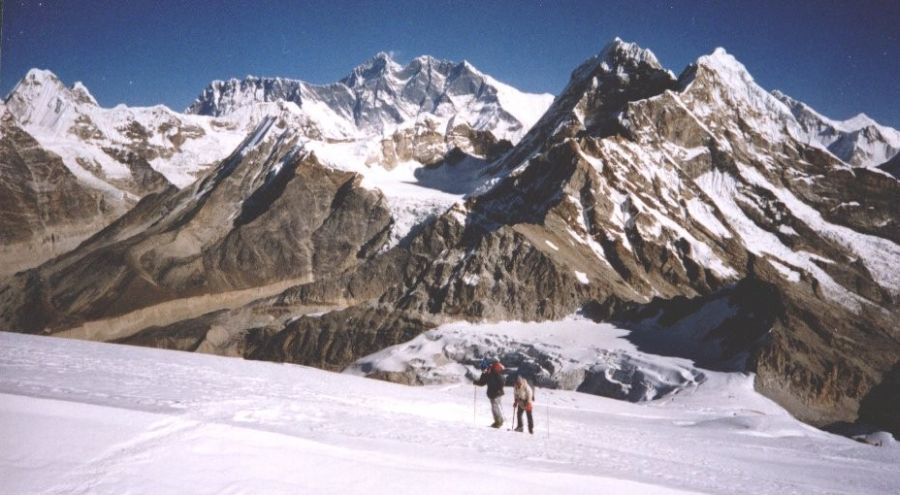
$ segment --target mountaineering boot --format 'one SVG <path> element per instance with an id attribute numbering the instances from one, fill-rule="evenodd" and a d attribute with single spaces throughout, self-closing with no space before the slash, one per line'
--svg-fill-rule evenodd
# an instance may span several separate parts
<path id="1" fill-rule="evenodd" d="M 529 427 L 529 433 L 531 434 L 535 433 L 533 431 L 533 428 L 531 427 Z"/>
<path id="2" fill-rule="evenodd" d="M 516 430 L 514 431 L 519 432 L 523 432 L 523 427 L 524 426 L 520 425 L 514 429 Z"/>
<path id="3" fill-rule="evenodd" d="M 499 428 L 502 426 L 502 422 L 498 422 L 496 421 L 490 425 L 493 428 Z"/>

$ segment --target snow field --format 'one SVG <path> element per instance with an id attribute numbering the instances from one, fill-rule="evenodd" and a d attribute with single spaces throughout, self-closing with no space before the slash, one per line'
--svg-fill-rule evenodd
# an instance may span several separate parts
<path id="1" fill-rule="evenodd" d="M 693 394 L 638 404 L 570 392 L 538 389 L 535 436 L 487 428 L 490 413 L 482 389 L 474 390 L 476 413 L 473 424 L 473 387 L 463 384 L 426 387 L 408 387 L 303 367 L 61 339 L 0 333 L 0 491 L 7 493 L 327 493 L 470 493 L 474 490 L 506 493 L 892 493 L 900 483 L 897 447 L 873 448 L 802 425 L 752 389 L 752 376 L 715 374 Z M 503 405 L 511 411 L 510 390 Z"/>

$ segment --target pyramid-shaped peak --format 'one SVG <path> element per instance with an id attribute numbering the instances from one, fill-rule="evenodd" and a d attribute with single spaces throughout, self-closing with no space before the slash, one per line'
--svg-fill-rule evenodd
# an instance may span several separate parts
<path id="1" fill-rule="evenodd" d="M 607 44 L 601 51 L 598 57 L 611 66 L 618 65 L 629 61 L 634 64 L 643 63 L 656 67 L 661 68 L 659 61 L 651 50 L 640 47 L 637 43 L 631 42 L 627 42 L 616 36 L 612 41 Z"/>
<path id="2" fill-rule="evenodd" d="M 704 67 L 728 79 L 740 79 L 751 83 L 753 79 L 746 67 L 732 55 L 727 52 L 723 47 L 717 47 L 711 54 L 702 56 L 697 61 L 697 65 Z"/>
<path id="3" fill-rule="evenodd" d="M 721 47 L 717 47 L 709 54 L 700 57 L 684 71 L 679 79 L 679 83 L 682 88 L 689 86 L 696 80 L 701 80 L 714 86 L 722 86 L 735 96 L 745 97 L 752 94 L 752 98 L 761 101 L 765 101 L 765 105 L 781 114 L 788 109 L 788 105 L 794 105 L 794 103 L 786 102 L 782 98 L 759 87 L 746 67 L 731 54 Z"/>
<path id="4" fill-rule="evenodd" d="M 452 73 L 458 77 L 460 77 L 480 79 L 486 76 L 467 60 L 464 60 L 458 63 L 451 63 Z"/>
<path id="5" fill-rule="evenodd" d="M 364 73 L 376 71 L 379 72 L 383 72 L 389 70 L 395 70 L 401 67 L 388 52 L 381 51 L 355 68 L 353 72 L 356 73 Z"/>
<path id="6" fill-rule="evenodd" d="M 24 107 L 34 105 L 38 99 L 50 99 L 57 97 L 68 98 L 68 89 L 58 77 L 53 72 L 44 69 L 32 68 L 26 74 L 17 84 L 6 97 L 7 103 L 13 100 L 18 100 L 18 103 L 9 107 L 17 111 L 21 111 Z"/>
<path id="7" fill-rule="evenodd" d="M 464 59 L 459 65 L 463 68 L 469 71 L 475 72 L 479 72 L 478 69 L 467 60 Z"/>
<path id="8" fill-rule="evenodd" d="M 37 68 L 33 68 L 28 71 L 23 79 L 24 81 L 41 83 L 47 82 L 62 83 L 56 74 L 49 70 Z"/>
<path id="9" fill-rule="evenodd" d="M 606 45 L 599 53 L 589 58 L 573 71 L 570 82 L 577 86 L 603 75 L 618 74 L 623 78 L 627 74 L 667 72 L 661 65 L 653 52 L 632 42 L 627 42 L 617 37 Z"/>
<path id="10" fill-rule="evenodd" d="M 32 68 L 26 74 L 17 84 L 8 95 L 7 98 L 11 97 L 15 94 L 21 94 L 26 98 L 31 98 L 23 95 L 30 95 L 39 92 L 43 93 L 48 91 L 61 92 L 65 91 L 66 87 L 56 74 L 46 69 Z"/>
<path id="11" fill-rule="evenodd" d="M 11 96 L 16 93 L 29 100 L 34 99 L 38 93 L 43 94 L 54 94 L 61 97 L 74 100 L 79 103 L 86 103 L 94 105 L 98 104 L 96 100 L 84 84 L 80 81 L 76 81 L 71 87 L 67 87 L 63 82 L 56 74 L 49 70 L 36 68 L 32 68 L 27 72 L 25 76 L 10 93 Z"/>

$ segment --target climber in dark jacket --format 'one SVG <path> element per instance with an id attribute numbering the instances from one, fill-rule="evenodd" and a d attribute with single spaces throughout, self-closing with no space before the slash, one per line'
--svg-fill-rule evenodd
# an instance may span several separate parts
<path id="1" fill-rule="evenodd" d="M 504 393 L 503 389 L 505 381 L 502 374 L 503 368 L 502 364 L 498 361 L 485 358 L 481 363 L 482 375 L 473 383 L 478 386 L 487 386 L 487 395 L 490 401 L 494 422 L 491 426 L 495 428 L 499 428 L 503 425 L 504 421 L 501 408 L 501 398 Z"/>

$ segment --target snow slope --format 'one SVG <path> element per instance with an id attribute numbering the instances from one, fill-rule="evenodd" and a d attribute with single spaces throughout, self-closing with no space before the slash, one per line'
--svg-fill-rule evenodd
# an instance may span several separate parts
<path id="1" fill-rule="evenodd" d="M 866 446 L 807 427 L 752 391 L 751 376 L 715 374 L 693 394 L 638 404 L 570 392 L 539 389 L 535 436 L 488 429 L 489 415 L 483 390 L 474 390 L 477 409 L 473 418 L 473 388 L 464 384 L 435 387 L 409 387 L 295 366 L 41 337 L 0 333 L 0 491 L 7 493 L 423 493 L 587 493 L 893 493 L 900 484 L 900 449 Z"/>

